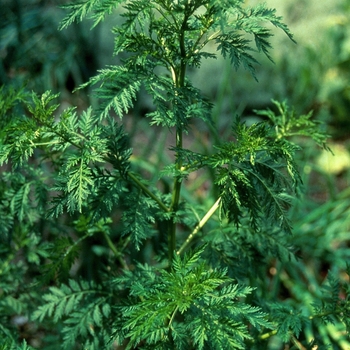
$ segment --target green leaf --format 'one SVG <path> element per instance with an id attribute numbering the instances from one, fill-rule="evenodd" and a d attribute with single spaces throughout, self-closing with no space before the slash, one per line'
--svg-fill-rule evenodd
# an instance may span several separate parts
<path id="1" fill-rule="evenodd" d="M 172 272 L 162 271 L 161 275 L 154 275 L 152 284 L 147 279 L 142 299 L 129 299 L 129 305 L 121 306 L 124 321 L 122 327 L 130 338 L 128 348 L 132 348 L 141 341 L 155 345 L 168 344 L 168 332 L 174 333 L 174 341 L 180 341 L 179 337 L 183 337 L 184 331 L 187 335 L 186 339 L 199 349 L 206 347 L 215 348 L 226 348 L 235 347 L 243 349 L 244 339 L 251 339 L 245 324 L 246 321 L 259 329 L 263 327 L 271 327 L 270 323 L 266 319 L 266 315 L 258 308 L 237 300 L 243 298 L 253 290 L 249 287 L 244 287 L 232 284 L 228 284 L 231 280 L 225 276 L 225 270 L 209 269 L 201 260 L 204 248 L 194 253 L 190 253 L 182 259 L 177 255 L 174 259 Z M 177 312 L 181 313 L 185 320 L 186 328 L 174 321 Z M 125 282 L 134 275 L 126 272 L 124 278 Z M 130 279 L 131 289 L 135 288 Z"/>

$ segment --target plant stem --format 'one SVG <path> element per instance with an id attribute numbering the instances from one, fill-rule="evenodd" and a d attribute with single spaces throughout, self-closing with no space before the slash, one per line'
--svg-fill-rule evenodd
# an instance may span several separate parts
<path id="1" fill-rule="evenodd" d="M 168 324 L 169 330 L 170 328 L 172 323 L 179 308 L 178 304 L 172 314 Z"/>
<path id="2" fill-rule="evenodd" d="M 182 183 L 182 178 L 179 176 L 175 176 L 174 183 L 172 195 L 172 201 L 171 205 L 170 210 L 173 215 L 172 220 L 170 224 L 168 235 L 168 251 L 169 267 L 171 265 L 176 247 L 176 222 L 175 215 L 178 209 L 180 198 L 181 187 Z M 183 88 L 185 84 L 186 66 L 186 60 L 185 33 L 188 19 L 187 15 L 185 15 L 180 29 L 179 40 L 181 60 L 180 65 L 177 70 L 172 71 L 173 80 L 175 88 L 175 94 L 177 94 L 177 89 Z M 182 149 L 183 145 L 183 127 L 179 121 L 176 127 L 176 149 Z M 175 155 L 176 167 L 178 171 L 182 171 L 182 160 L 178 158 L 178 154 Z"/>
<path id="3" fill-rule="evenodd" d="M 188 245 L 192 240 L 194 237 L 206 223 L 215 212 L 219 206 L 221 201 L 221 199 L 220 197 L 208 211 L 200 221 L 189 236 L 187 238 L 180 248 L 176 253 L 179 256 Z"/>
<path id="4" fill-rule="evenodd" d="M 170 210 L 173 215 L 169 230 L 168 239 L 168 245 L 169 267 L 171 264 L 176 247 L 176 220 L 174 216 L 177 212 L 180 199 L 181 186 L 182 184 L 182 179 L 176 176 L 174 180 L 174 183 L 172 197 L 172 201 Z M 176 148 L 182 148 L 182 130 L 178 130 L 181 128 L 177 128 L 176 133 Z M 178 160 L 177 165 L 177 169 L 180 170 L 182 166 L 182 162 Z"/>
<path id="5" fill-rule="evenodd" d="M 128 171 L 128 175 L 131 180 L 147 195 L 155 201 L 156 201 L 160 208 L 164 210 L 165 212 L 169 212 L 170 211 L 168 207 L 153 193 L 132 173 Z"/>
<path id="6" fill-rule="evenodd" d="M 271 331 L 260 335 L 259 338 L 260 340 L 264 340 L 269 338 L 277 334 L 278 331 L 276 329 Z"/>
<path id="7" fill-rule="evenodd" d="M 109 247 L 112 251 L 122 266 L 124 270 L 129 270 L 128 266 L 127 265 L 123 259 L 115 246 L 107 233 L 103 231 L 103 235 L 106 240 Z"/>

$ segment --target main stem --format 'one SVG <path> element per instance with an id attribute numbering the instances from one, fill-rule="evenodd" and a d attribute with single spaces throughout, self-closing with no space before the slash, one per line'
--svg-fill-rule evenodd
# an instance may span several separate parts
<path id="1" fill-rule="evenodd" d="M 169 267 L 173 259 L 174 253 L 176 249 L 176 221 L 175 216 L 178 209 L 178 205 L 179 205 L 182 180 L 179 176 L 176 176 L 174 180 L 171 209 L 172 216 L 172 220 L 170 224 L 168 244 L 169 253 Z M 176 131 L 176 148 L 182 148 L 182 129 L 178 127 Z M 176 166 L 177 170 L 181 171 L 182 163 L 180 160 L 176 160 Z"/>
<path id="2" fill-rule="evenodd" d="M 169 231 L 168 236 L 168 249 L 169 267 L 171 266 L 173 258 L 175 253 L 176 247 L 176 228 L 177 228 L 175 215 L 178 210 L 179 203 L 180 199 L 180 195 L 182 183 L 182 179 L 180 175 L 176 176 L 175 175 L 172 196 L 172 201 L 171 205 L 170 210 L 172 214 L 172 219 L 170 223 Z M 172 74 L 174 82 L 175 89 L 183 88 L 185 83 L 186 65 L 185 31 L 186 25 L 188 19 L 185 15 L 180 31 L 179 41 L 180 47 L 181 61 L 180 65 L 177 69 L 173 69 Z M 182 149 L 183 143 L 183 126 L 179 123 L 177 123 L 176 130 L 176 149 Z M 175 158 L 177 173 L 180 173 L 182 169 L 182 161 L 176 152 Z"/>

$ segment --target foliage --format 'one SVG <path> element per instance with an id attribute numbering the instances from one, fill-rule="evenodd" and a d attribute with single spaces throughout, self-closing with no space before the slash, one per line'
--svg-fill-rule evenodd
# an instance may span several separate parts
<path id="1" fill-rule="evenodd" d="M 310 277 L 302 259 L 297 259 L 295 254 L 309 239 L 308 232 L 299 227 L 293 236 L 293 220 L 287 214 L 300 190 L 303 179 L 296 164 L 297 137 L 308 137 L 326 149 L 325 138 L 311 113 L 299 116 L 284 103 L 274 102 L 274 110 L 256 111 L 265 121 L 248 126 L 235 116 L 228 140 L 219 140 L 216 122 L 212 119 L 212 105 L 188 79 L 188 67 L 199 68 L 202 60 L 215 58 L 217 54 L 227 57 L 236 68 L 244 67 L 255 76 L 256 50 L 270 59 L 270 29 L 262 24 L 269 23 L 283 31 L 293 40 L 292 34 L 274 10 L 260 4 L 250 8 L 241 1 L 111 1 L 88 0 L 65 6 L 70 11 L 61 24 L 61 29 L 89 17 L 95 27 L 122 5 L 121 24 L 114 27 L 116 54 L 125 53 L 122 65 L 105 67 L 79 89 L 94 85 L 99 105 L 80 112 L 75 108 L 62 109 L 56 102 L 58 95 L 48 91 L 40 94 L 4 85 L 0 91 L 0 164 L 3 168 L 0 185 L 1 249 L 0 272 L 0 331 L 2 348 L 29 348 L 23 340 L 35 339 L 38 347 L 72 349 L 135 349 L 262 349 L 284 344 L 301 349 L 329 345 L 339 349 L 345 343 L 349 326 L 349 284 L 346 278 L 338 279 L 335 272 L 349 273 L 338 261 L 325 283 L 313 280 L 311 291 L 300 276 Z M 151 97 L 155 108 L 145 116 L 151 130 L 169 133 L 175 140 L 169 150 L 161 143 L 157 154 L 140 155 L 126 129 L 127 118 L 142 87 Z M 185 148 L 185 138 L 191 138 L 202 124 L 206 125 L 209 141 L 213 141 L 212 148 L 205 149 L 203 138 L 200 147 Z M 208 189 L 201 183 L 198 187 L 206 193 L 202 201 L 191 186 L 200 181 L 200 173 L 204 176 Z M 30 335 L 22 330 L 16 318 L 24 314 Z M 211 44 L 217 48 L 216 54 L 208 49 Z M 147 142 L 151 145 L 157 141 L 150 137 Z"/>

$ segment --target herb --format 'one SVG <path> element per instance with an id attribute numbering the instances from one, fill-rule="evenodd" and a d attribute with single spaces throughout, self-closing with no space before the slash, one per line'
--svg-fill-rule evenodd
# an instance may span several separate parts
<path id="1" fill-rule="evenodd" d="M 87 349 L 263 349 L 269 346 L 269 339 L 277 335 L 281 341 L 303 349 L 319 340 L 303 334 L 317 320 L 349 325 L 349 301 L 339 299 L 340 282 L 335 278 L 329 279 L 331 297 L 324 299 L 322 293 L 313 295 L 315 307 L 313 313 L 304 315 L 294 306 L 269 294 L 268 270 L 272 260 L 298 265 L 289 244 L 293 226 L 287 213 L 300 189 L 302 180 L 295 161 L 295 154 L 300 148 L 291 138 L 299 135 L 310 137 L 324 147 L 326 138 L 310 115 L 297 116 L 285 103 L 274 102 L 276 110 L 256 111 L 267 120 L 248 126 L 237 117 L 232 124 L 232 133 L 227 141 L 218 140 L 219 131 L 211 116 L 212 105 L 190 81 L 188 68 L 200 68 L 201 61 L 221 55 L 229 59 L 235 68 L 244 67 L 255 77 L 256 51 L 269 57 L 271 31 L 266 24 L 280 28 L 293 41 L 292 34 L 275 11 L 261 4 L 247 8 L 242 1 L 139 0 L 135 1 L 88 0 L 64 6 L 70 11 L 61 24 L 61 29 L 89 17 L 94 27 L 120 7 L 121 24 L 114 27 L 116 55 L 126 53 L 121 65 L 105 67 L 79 89 L 92 86 L 100 105 L 95 109 L 91 107 L 80 113 L 73 107 L 59 113 L 56 95 L 48 91 L 41 95 L 3 87 L 1 91 L 1 128 L 0 165 L 8 164 L 1 178 L 0 206 L 2 250 L 0 291 L 4 298 L 0 305 L 1 320 L 7 321 L 11 315 L 26 313 L 33 324 L 46 324 L 47 344 L 59 344 L 64 349 L 82 348 Z M 146 115 L 151 129 L 167 131 L 175 141 L 170 149 L 173 160 L 165 164 L 134 153 L 131 140 L 123 125 L 123 120 L 132 109 L 141 87 L 153 98 L 154 110 Z M 184 147 L 184 138 L 192 136 L 199 119 L 206 125 L 213 148 L 201 151 Z M 191 175 L 203 172 L 210 183 L 207 200 L 201 201 L 191 190 Z M 9 321 L 0 326 L 2 346 L 16 346 L 16 332 Z M 26 257 L 19 263 L 11 263 L 22 254 Z M 168 153 L 162 146 L 159 159 Z M 21 285 L 23 277 L 30 284 Z"/>

